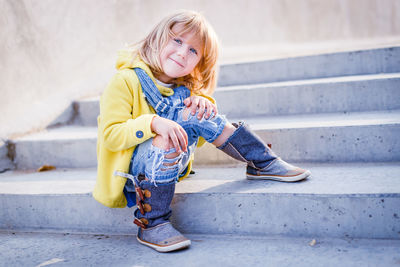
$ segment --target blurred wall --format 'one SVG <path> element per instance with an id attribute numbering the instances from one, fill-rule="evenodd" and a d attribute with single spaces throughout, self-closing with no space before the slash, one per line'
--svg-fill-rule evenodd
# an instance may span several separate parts
<path id="1" fill-rule="evenodd" d="M 400 0 L 251 0 L 247 1 L 231 0 L 169 0 L 37 0 L 0 0 L 0 139 L 44 127 L 62 113 L 72 100 L 85 96 L 96 95 L 100 93 L 113 73 L 116 51 L 127 43 L 132 43 L 142 39 L 162 17 L 178 9 L 190 9 L 202 12 L 214 27 L 220 38 L 222 45 L 222 61 L 228 62 L 250 59 L 257 59 L 296 54 L 294 50 L 308 48 L 308 52 L 316 51 L 314 44 L 337 44 L 337 49 L 356 44 L 399 44 L 400 36 Z"/>

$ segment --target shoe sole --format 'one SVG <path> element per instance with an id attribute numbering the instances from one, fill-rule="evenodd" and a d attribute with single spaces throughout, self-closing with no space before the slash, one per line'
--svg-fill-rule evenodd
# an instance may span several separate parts
<path id="1" fill-rule="evenodd" d="M 150 247 L 159 252 L 169 252 L 178 250 L 186 248 L 190 246 L 191 245 L 191 241 L 190 240 L 186 240 L 182 242 L 177 243 L 172 245 L 164 246 L 159 245 L 144 241 L 145 240 L 141 240 L 138 236 L 137 238 L 138 242 L 146 246 Z"/>
<path id="2" fill-rule="evenodd" d="M 283 182 L 295 182 L 300 181 L 306 179 L 309 175 L 310 177 L 311 173 L 310 171 L 307 171 L 305 172 L 295 176 L 291 176 L 263 175 L 254 175 L 247 173 L 246 175 L 248 180 L 271 180 Z"/>

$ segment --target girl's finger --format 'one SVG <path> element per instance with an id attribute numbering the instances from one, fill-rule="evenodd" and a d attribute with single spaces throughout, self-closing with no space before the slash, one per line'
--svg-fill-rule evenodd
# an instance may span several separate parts
<path id="1" fill-rule="evenodd" d="M 200 99 L 194 96 L 193 96 L 191 100 L 191 108 L 192 112 L 191 113 L 193 117 L 195 115 L 198 108 L 199 102 Z"/>
<path id="2" fill-rule="evenodd" d="M 215 117 L 218 113 L 218 109 L 216 105 L 214 105 L 214 115 Z"/>
<path id="3" fill-rule="evenodd" d="M 170 135 L 169 139 L 171 140 L 172 144 L 176 151 L 176 152 L 180 153 L 181 151 L 179 141 L 176 135 L 174 134 L 176 133 L 174 133 Z"/>
<path id="4" fill-rule="evenodd" d="M 164 144 L 165 142 L 167 144 L 166 149 L 167 152 L 170 148 L 170 144 L 168 136 L 164 137 L 163 135 Z"/>
<path id="5" fill-rule="evenodd" d="M 191 98 L 190 97 L 186 97 L 188 98 L 184 99 L 184 102 L 185 106 L 189 107 L 191 104 Z"/>
<path id="6" fill-rule="evenodd" d="M 197 118 L 200 120 L 203 116 L 205 111 L 205 100 L 202 99 L 202 101 L 199 101 L 198 114 Z"/>
<path id="7" fill-rule="evenodd" d="M 188 140 L 187 134 L 185 130 L 182 128 L 180 128 L 179 131 L 178 136 L 179 134 L 179 140 L 181 147 L 182 151 L 187 152 Z"/>
<path id="8" fill-rule="evenodd" d="M 213 117 L 215 117 L 218 113 L 217 106 L 214 104 L 212 104 L 212 109 L 214 113 Z"/>
<path id="9" fill-rule="evenodd" d="M 206 104 L 206 113 L 205 118 L 208 119 L 209 119 L 213 111 L 213 107 L 212 103 L 211 103 L 207 101 Z"/>

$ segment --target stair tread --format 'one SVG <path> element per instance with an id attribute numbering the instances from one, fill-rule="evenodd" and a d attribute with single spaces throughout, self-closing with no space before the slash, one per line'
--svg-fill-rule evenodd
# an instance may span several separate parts
<path id="1" fill-rule="evenodd" d="M 297 80 L 284 81 L 265 83 L 238 85 L 220 86 L 216 88 L 215 92 L 229 91 L 240 90 L 250 90 L 259 88 L 291 86 L 305 85 L 320 84 L 341 83 L 345 82 L 368 81 L 374 80 L 395 79 L 400 79 L 400 73 L 381 73 L 377 74 L 353 75 L 333 77 L 323 78 L 316 78 Z M 84 103 L 97 102 L 100 100 L 100 96 L 89 97 L 80 99 L 76 101 Z"/>
<path id="2" fill-rule="evenodd" d="M 43 266 L 53 263 L 59 263 L 56 265 L 81 266 L 128 266 L 127 262 L 132 266 L 314 266 L 317 261 L 317 266 L 393 266 L 398 264 L 399 260 L 398 251 L 400 247 L 400 240 L 347 239 L 329 238 L 317 238 L 314 246 L 309 245 L 313 238 L 289 238 L 269 236 L 207 235 L 186 235 L 192 241 L 191 248 L 169 254 L 161 254 L 138 243 L 133 230 L 131 235 L 86 234 L 52 233 L 0 233 L 0 251 L 4 265 L 0 263 L 0 266 L 19 266 L 29 264 L 33 266 Z"/>
<path id="3" fill-rule="evenodd" d="M 317 163 L 296 164 L 309 170 L 313 173 L 306 181 L 295 183 L 283 183 L 271 181 L 250 181 L 245 179 L 245 166 L 219 167 L 195 167 L 196 174 L 177 184 L 176 193 L 181 194 L 190 194 L 195 193 L 214 194 L 294 194 L 328 196 L 348 196 L 352 197 L 369 195 L 374 196 L 400 196 L 400 165 L 398 161 L 389 163 L 349 163 L 339 164 Z M 22 194 L 31 195 L 42 194 L 46 195 L 59 194 L 89 194 L 93 189 L 96 177 L 96 170 L 92 167 L 82 169 L 61 169 L 45 172 L 23 171 L 11 171 L 0 174 L 0 194 Z"/>
<path id="4" fill-rule="evenodd" d="M 389 47 L 391 48 L 365 50 L 361 51 L 352 51 L 290 58 L 242 63 L 225 65 L 221 66 L 219 81 L 219 85 L 229 85 L 255 83 L 302 79 L 306 78 L 333 77 L 348 75 L 370 74 L 377 73 L 388 73 L 399 72 L 398 56 L 399 47 Z"/>
<path id="5" fill-rule="evenodd" d="M 278 116 L 260 116 L 248 118 L 244 118 L 251 126 L 253 130 L 270 129 L 306 128 L 335 127 L 358 126 L 373 125 L 398 124 L 400 121 L 400 110 L 392 110 L 388 111 L 357 112 L 335 113 L 307 114 Z"/>
<path id="6" fill-rule="evenodd" d="M 293 128 L 338 127 L 354 126 L 377 125 L 400 124 L 400 110 L 390 110 L 388 111 L 356 112 L 340 113 L 306 114 L 295 115 L 275 116 L 259 116 L 248 118 L 244 117 L 238 118 L 228 118 L 232 122 L 240 120 L 245 120 L 251 127 L 254 130 L 286 129 Z M 78 126 L 73 125 L 69 126 L 64 126 L 57 128 L 53 128 L 34 133 L 15 139 L 17 141 L 64 140 L 77 139 L 88 139 L 97 138 L 97 127 L 91 126 Z"/>
<path id="7" fill-rule="evenodd" d="M 359 75 L 342 76 L 336 77 L 307 79 L 301 80 L 286 81 L 266 83 L 252 84 L 241 85 L 223 86 L 217 87 L 216 92 L 244 90 L 244 91 L 262 88 L 284 87 L 306 85 L 320 84 L 343 83 L 347 82 L 368 81 L 375 80 L 396 79 L 400 79 L 400 73 L 383 73 L 379 74 Z M 75 102 L 84 104 L 85 103 L 90 103 L 99 102 L 101 96 L 93 96 L 95 97 L 83 98 Z"/>
<path id="8" fill-rule="evenodd" d="M 69 139 L 73 140 L 97 138 L 97 127 L 92 126 L 67 125 L 69 126 L 64 126 L 55 128 L 51 128 L 38 132 L 27 135 L 16 139 L 18 141 L 36 141 L 49 140 L 47 141 L 56 140 L 62 140 Z"/>
<path id="9" fill-rule="evenodd" d="M 395 79 L 400 78 L 400 73 L 381 73 L 379 74 L 355 75 L 343 76 L 323 78 L 317 78 L 298 80 L 283 81 L 266 83 L 265 83 L 238 85 L 222 86 L 217 88 L 216 92 L 222 91 L 239 90 L 250 90 L 259 88 L 291 86 L 305 85 L 320 84 L 341 83 L 345 82 L 368 81 L 374 80 Z"/>

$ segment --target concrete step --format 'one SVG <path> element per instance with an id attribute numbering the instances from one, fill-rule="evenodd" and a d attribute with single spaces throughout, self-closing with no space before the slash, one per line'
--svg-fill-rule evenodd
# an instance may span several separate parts
<path id="1" fill-rule="evenodd" d="M 15 156 L 14 161 L 18 169 L 35 169 L 43 165 L 53 165 L 59 167 L 81 168 L 82 167 L 92 167 L 97 165 L 96 156 L 97 127 L 68 126 L 66 127 L 54 128 L 22 137 L 13 141 L 15 149 Z"/>
<path id="2" fill-rule="evenodd" d="M 227 234 L 278 235 L 292 237 L 322 237 L 377 238 L 400 239 L 400 163 L 319 164 L 300 164 L 311 170 L 312 176 L 303 182 L 295 183 L 283 183 L 268 181 L 249 181 L 244 178 L 244 165 L 237 168 L 195 168 L 196 174 L 178 184 L 172 206 L 175 212 L 172 220 L 176 227 L 185 233 L 196 234 Z M 94 186 L 96 174 L 95 169 L 59 169 L 43 173 L 15 171 L 0 174 L 0 202 L 4 208 L 0 209 L 0 229 L 14 231 L 28 231 L 32 230 L 72 232 L 107 233 L 130 234 L 135 232 L 135 227 L 132 222 L 134 208 L 113 209 L 102 206 L 91 197 L 91 192 Z"/>
<path id="3" fill-rule="evenodd" d="M 0 173 L 10 170 L 15 168 L 15 166 L 12 162 L 10 158 L 10 154 L 12 154 L 12 151 L 10 151 L 9 145 L 1 140 L 0 141 Z"/>
<path id="4" fill-rule="evenodd" d="M 380 112 L 369 112 L 338 114 L 323 114 L 288 116 L 260 117 L 245 120 L 266 143 L 271 143 L 274 149 L 280 156 L 288 161 L 295 162 L 301 161 L 322 162 L 371 161 L 393 161 L 400 160 L 400 110 Z M 68 126 L 52 129 L 23 137 L 13 141 L 15 145 L 15 161 L 18 169 L 32 169 L 48 164 L 60 167 L 78 168 L 83 167 L 96 167 L 96 147 L 97 129 L 92 127 Z M 203 165 L 232 163 L 234 161 L 211 145 L 207 144 L 197 150 L 195 164 Z M 242 118 L 230 120 L 237 121 Z"/>
<path id="5" fill-rule="evenodd" d="M 400 73 L 392 73 L 390 74 L 382 74 L 355 76 L 340 77 L 283 82 L 249 85 L 221 87 L 217 89 L 214 95 L 217 102 L 220 113 L 232 117 L 244 117 L 299 114 L 332 113 L 337 112 L 356 112 L 367 111 L 400 109 Z"/>
<path id="6" fill-rule="evenodd" d="M 396 47 L 365 50 L 317 55 L 255 62 L 222 65 L 220 70 L 218 86 L 240 85 L 295 80 L 357 75 L 371 74 L 400 72 L 400 46 Z"/>
<path id="7" fill-rule="evenodd" d="M 219 87 L 214 94 L 220 113 L 232 117 L 245 116 L 243 117 L 299 114 L 341 112 L 352 112 L 400 109 L 400 73 L 390 73 L 388 74 L 378 74 L 303 80 L 260 84 Z M 93 97 L 74 102 L 75 109 L 70 109 L 70 118 L 74 117 L 73 124 L 91 126 L 96 126 L 99 112 L 99 97 Z M 72 120 L 68 118 L 65 122 Z"/>
<path id="8" fill-rule="evenodd" d="M 283 116 L 243 118 L 260 137 L 267 143 L 272 144 L 272 149 L 281 157 L 290 162 L 350 162 L 396 161 L 400 160 L 400 110 L 379 112 L 341 113 Z M 212 145 L 207 143 L 203 147 L 197 148 L 195 164 L 201 165 L 232 164 L 236 162 Z M 232 123 L 239 119 L 231 119 Z"/>
<path id="9" fill-rule="evenodd" d="M 56 264 L 56 266 L 211 266 L 295 266 L 299 267 L 320 266 L 330 267 L 343 266 L 349 267 L 356 266 L 397 266 L 400 261 L 400 240 L 343 239 L 322 238 L 316 240 L 316 245 L 310 246 L 311 238 L 295 238 L 221 235 L 187 235 L 192 241 L 191 248 L 173 253 L 161 254 L 138 243 L 135 235 L 114 235 L 31 233 L 0 233 L 0 254 L 2 258 L 1 266 L 45 266 L 49 264 Z"/>
<path id="10" fill-rule="evenodd" d="M 73 124 L 77 125 L 92 126 L 97 126 L 97 117 L 99 116 L 100 110 L 99 103 L 100 97 L 90 97 L 92 98 L 88 98 L 80 100 L 74 102 L 74 106 L 75 105 L 77 110 L 75 119 L 73 120 Z"/>

